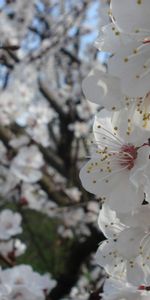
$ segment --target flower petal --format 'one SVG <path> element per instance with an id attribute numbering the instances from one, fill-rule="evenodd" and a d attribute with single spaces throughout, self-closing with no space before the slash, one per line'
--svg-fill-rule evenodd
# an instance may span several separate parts
<path id="1" fill-rule="evenodd" d="M 82 85 L 83 91 L 86 97 L 89 101 L 93 102 L 105 107 L 109 110 L 113 109 L 112 108 L 116 109 L 120 109 L 121 108 L 123 104 L 121 103 L 122 95 L 120 84 L 120 79 L 113 76 L 109 76 L 109 75 L 102 71 L 97 67 L 91 71 L 87 78 L 84 79 Z"/>
<path id="2" fill-rule="evenodd" d="M 108 73 L 112 76 L 118 77 L 121 81 L 122 93 L 132 98 L 133 97 L 144 97 L 149 91 L 150 74 L 149 67 L 149 59 L 150 55 L 149 44 L 148 44 L 144 46 L 142 51 L 137 49 L 141 44 L 141 42 L 132 42 L 119 49 L 118 50 L 113 57 L 110 58 L 108 64 Z"/>
<path id="3" fill-rule="evenodd" d="M 123 30 L 130 33 L 131 32 L 133 33 L 139 31 L 148 30 L 150 27 L 150 20 L 149 16 L 150 6 L 150 1 L 148 0 L 135 1 L 131 0 L 125 0 L 127 1 L 121 0 L 112 0 L 111 3 L 111 7 L 113 16 L 115 19 L 118 26 Z"/>

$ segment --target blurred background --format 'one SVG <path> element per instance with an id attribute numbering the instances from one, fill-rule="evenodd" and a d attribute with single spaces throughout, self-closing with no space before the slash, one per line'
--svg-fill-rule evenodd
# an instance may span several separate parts
<path id="1" fill-rule="evenodd" d="M 22 263 L 31 264 L 35 270 L 41 273 L 50 272 L 57 281 L 57 285 L 48 297 L 49 300 L 94 300 L 99 299 L 99 293 L 102 285 L 104 274 L 94 261 L 94 255 L 99 243 L 103 238 L 97 226 L 97 219 L 100 206 L 100 201 L 89 194 L 82 188 L 79 178 L 79 170 L 90 155 L 90 139 L 94 114 L 99 108 L 85 99 L 82 93 L 82 81 L 97 63 L 105 64 L 106 54 L 98 52 L 93 43 L 98 36 L 101 25 L 107 23 L 108 0 L 0 0 L 0 147 L 5 149 L 5 156 L 7 163 L 1 160 L 0 185 L 1 209 L 8 207 L 22 214 L 24 232 L 20 237 L 27 247 L 26 252 L 15 260 L 15 264 Z M 17 177 L 24 162 L 24 155 L 21 149 L 30 149 L 34 144 L 41 153 L 45 163 L 41 167 L 42 177 L 38 180 L 33 180 L 27 171 L 18 183 L 13 184 L 9 177 L 9 170 L 14 169 Z M 35 154 L 29 150 L 31 164 Z M 17 168 L 13 161 L 17 155 Z M 31 166 L 38 169 L 38 160 L 37 165 Z M 18 160 L 17 153 L 21 153 Z"/>

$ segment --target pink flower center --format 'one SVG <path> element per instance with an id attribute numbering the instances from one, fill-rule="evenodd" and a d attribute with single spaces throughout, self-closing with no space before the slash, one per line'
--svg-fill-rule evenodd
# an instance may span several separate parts
<path id="1" fill-rule="evenodd" d="M 120 157 L 120 162 L 121 166 L 127 167 L 128 170 L 131 170 L 134 166 L 135 161 L 137 157 L 137 149 L 134 145 L 130 145 L 131 144 L 127 145 L 123 145 L 120 152 L 121 158 Z"/>
<path id="2" fill-rule="evenodd" d="M 143 290 L 150 291 L 150 286 L 148 286 L 142 285 L 138 287 L 138 290 Z"/>
<path id="3" fill-rule="evenodd" d="M 138 288 L 138 290 L 145 290 L 145 286 L 144 285 L 140 285 Z"/>
<path id="4" fill-rule="evenodd" d="M 149 44 L 150 42 L 150 37 L 148 37 L 144 39 L 143 44 Z"/>
<path id="5" fill-rule="evenodd" d="M 20 205 L 24 206 L 28 205 L 28 201 L 25 197 L 21 197 L 19 203 Z"/>

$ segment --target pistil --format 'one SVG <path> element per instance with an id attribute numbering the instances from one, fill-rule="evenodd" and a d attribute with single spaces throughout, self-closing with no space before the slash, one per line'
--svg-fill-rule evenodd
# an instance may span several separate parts
<path id="1" fill-rule="evenodd" d="M 123 159 L 120 160 L 121 167 L 122 166 L 128 167 L 126 168 L 129 170 L 131 170 L 134 166 L 135 161 L 137 157 L 137 149 L 134 145 L 126 144 L 128 145 L 123 145 L 121 149 L 120 154 L 121 154 Z"/>

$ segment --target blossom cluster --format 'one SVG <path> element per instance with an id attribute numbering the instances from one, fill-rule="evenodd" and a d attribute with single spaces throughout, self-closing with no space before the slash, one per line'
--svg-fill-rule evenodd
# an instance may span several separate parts
<path id="1" fill-rule="evenodd" d="M 94 194 L 101 199 L 101 208 L 98 221 L 99 228 L 107 238 L 101 243 L 96 254 L 97 263 L 105 269 L 110 278 L 104 283 L 104 291 L 101 296 L 103 300 L 140 299 L 150 299 L 150 193 L 150 89 L 149 85 L 150 75 L 150 40 L 149 36 L 150 30 L 150 21 L 149 17 L 150 5 L 149 0 L 111 0 L 109 14 L 111 22 L 103 27 L 95 44 L 98 50 L 108 53 L 107 69 L 97 65 L 83 82 L 83 91 L 88 100 L 99 105 L 100 109 L 95 118 L 93 128 L 94 137 L 91 142 L 92 148 L 91 157 L 79 173 L 83 187 L 89 192 Z"/>
<path id="2" fill-rule="evenodd" d="M 50 280 L 50 278 L 47 274 L 43 275 L 43 276 L 37 273 L 32 270 L 31 266 L 25 265 L 19 265 L 21 266 L 16 266 L 11 269 L 0 270 L 0 277 L 1 281 L 0 286 L 0 293 L 1 299 L 5 299 L 10 300 L 14 299 L 23 300 L 29 299 L 32 300 L 44 300 L 49 291 L 55 286 L 55 282 L 54 280 Z"/>
<path id="3" fill-rule="evenodd" d="M 92 118 L 96 106 L 85 101 L 82 94 L 81 81 L 91 67 L 95 54 L 95 49 L 89 46 L 89 40 L 94 39 L 93 28 L 97 26 L 100 14 L 96 14 L 99 6 L 99 0 L 93 2 L 81 0 L 77 1 L 67 0 L 63 4 L 59 1 L 32 0 L 23 2 L 2 0 L 0 4 L 1 17 L 0 68 L 0 263 L 2 267 L 0 274 L 0 298 L 26 300 L 40 297 L 44 298 L 55 297 L 60 293 L 60 297 L 69 292 L 68 287 L 74 285 L 75 281 L 70 281 L 72 275 L 79 280 L 71 292 L 71 299 L 83 298 L 85 300 L 85 291 L 90 284 L 95 288 L 95 280 L 85 278 L 88 269 L 93 267 L 90 256 L 95 243 L 91 244 L 92 232 L 95 232 L 95 240 L 97 233 L 95 221 L 99 206 L 96 200 L 91 200 L 87 194 L 83 193 L 77 178 L 79 164 L 88 150 L 85 141 L 87 135 L 91 129 Z M 48 270 L 57 280 L 56 287 L 51 291 L 51 278 L 41 287 L 40 282 L 36 281 L 37 285 L 29 291 L 29 285 L 34 279 L 34 272 L 27 273 L 20 263 L 30 264 L 36 272 L 43 272 Z M 77 255 L 72 264 L 67 264 L 79 243 L 83 252 L 86 245 L 88 255 Z M 63 289 L 61 287 L 66 269 L 68 274 Z M 90 53 L 90 65 L 85 59 L 85 53 Z M 7 282 L 3 280 L 3 274 L 10 276 L 11 280 Z M 17 276 L 16 284 L 12 284 L 15 279 L 16 270 L 21 274 Z M 63 260 L 63 252 L 65 257 L 63 265 L 59 263 L 59 257 Z M 90 24 L 86 21 L 92 19 L 95 14 L 95 21 Z M 82 262 L 84 265 L 82 272 L 80 267 Z M 25 279 L 21 278 L 24 271 Z M 79 39 L 75 32 L 79 32 Z M 53 250 L 56 246 L 58 251 Z M 65 254 L 63 247 L 67 250 Z M 91 260 L 87 261 L 86 256 Z M 42 248 L 42 244 L 47 246 Z M 88 290 L 86 296 L 88 300 Z"/>
<path id="4" fill-rule="evenodd" d="M 13 84 L 9 88 L 1 93 L 1 98 L 0 102 L 1 112 L 0 111 L 1 119 L 0 124 L 2 128 L 15 122 L 21 129 L 26 127 L 23 133 L 18 134 L 12 133 L 5 143 L 5 139 L 0 140 L 0 190 L 1 208 L 5 207 L 7 203 L 16 204 L 16 209 L 25 207 L 48 213 L 48 206 L 50 206 L 50 202 L 46 193 L 41 188 L 38 183 L 43 175 L 43 168 L 45 164 L 44 158 L 38 146 L 39 139 L 42 145 L 47 146 L 49 143 L 47 131 L 47 124 L 51 118 L 51 111 L 47 102 L 39 103 L 35 106 L 32 101 L 33 96 L 29 82 L 23 83 L 22 77 L 19 82 L 16 75 L 16 79 L 13 89 L 19 93 L 17 97 L 12 90 Z M 50 274 L 41 275 L 33 270 L 31 266 L 22 264 L 16 265 L 18 257 L 24 254 L 28 246 L 20 240 L 17 235 L 23 233 L 22 220 L 22 211 L 18 212 L 14 212 L 7 208 L 1 209 L 0 216 L 0 256 L 4 266 L 6 265 L 11 267 L 5 269 L 0 267 L 0 299 L 5 299 L 9 300 L 13 299 L 24 300 L 30 299 L 33 300 L 37 299 L 44 300 L 52 289 L 56 286 L 56 281 L 52 279 Z M 33 69 L 28 67 L 25 73 L 29 73 Z M 43 138 L 40 139 L 41 135 L 41 131 L 44 131 Z M 31 138 L 38 143 L 31 143 Z M 26 76 L 31 79 L 32 76 Z M 15 86 L 17 84 L 18 90 Z"/>
<path id="5" fill-rule="evenodd" d="M 14 299 L 18 299 L 23 300 L 30 299 L 34 300 L 38 299 L 40 300 L 44 300 L 49 291 L 56 285 L 56 281 L 50 278 L 49 274 L 41 275 L 37 273 L 32 270 L 31 266 L 25 265 L 19 265 L 12 268 L 2 269 L 0 266 L 0 298 L 9 300 Z M 26 249 L 26 245 L 17 238 L 16 240 L 16 235 L 22 233 L 22 228 L 21 224 L 22 218 L 21 214 L 14 212 L 9 209 L 4 209 L 0 214 L 0 254 L 2 258 L 8 263 L 13 261 L 17 257 L 23 254 Z"/>

